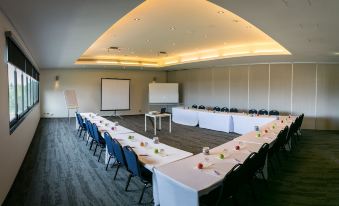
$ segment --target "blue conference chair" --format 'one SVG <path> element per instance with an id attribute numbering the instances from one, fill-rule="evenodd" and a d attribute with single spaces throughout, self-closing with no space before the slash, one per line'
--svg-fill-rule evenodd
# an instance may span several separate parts
<path id="1" fill-rule="evenodd" d="M 100 146 L 101 150 L 98 158 L 98 163 L 100 160 L 100 159 L 102 152 L 105 148 L 106 144 L 105 145 L 105 140 L 102 138 L 97 126 L 96 125 L 94 122 L 92 125 L 92 129 L 93 133 L 94 141 L 96 144 L 95 150 L 94 151 L 93 155 L 94 157 L 98 146 Z"/>
<path id="2" fill-rule="evenodd" d="M 230 112 L 237 113 L 238 111 L 238 109 L 236 108 L 232 108 L 231 107 Z"/>
<path id="3" fill-rule="evenodd" d="M 229 109 L 227 107 L 223 107 L 222 109 L 221 107 L 221 112 L 229 112 Z"/>
<path id="4" fill-rule="evenodd" d="M 249 109 L 249 114 L 257 114 L 258 113 L 256 109 L 251 109 L 250 111 Z"/>
<path id="5" fill-rule="evenodd" d="M 87 129 L 86 124 L 83 119 L 81 115 L 77 112 L 76 113 L 76 117 L 78 122 L 79 128 L 78 126 L 77 135 L 79 132 L 79 137 L 81 137 L 83 131 L 85 131 L 86 134 Z"/>
<path id="6" fill-rule="evenodd" d="M 217 112 L 221 111 L 220 107 L 216 106 L 213 108 L 213 111 L 219 111 Z"/>
<path id="7" fill-rule="evenodd" d="M 269 110 L 269 115 L 279 115 L 279 111 L 275 110 L 271 110 L 270 112 Z"/>
<path id="8" fill-rule="evenodd" d="M 109 157 L 106 167 L 106 171 L 107 171 L 110 161 L 113 158 L 115 158 L 114 150 L 113 145 L 112 139 L 110 134 L 107 132 L 104 133 L 104 138 L 106 143 L 107 151 L 109 155 Z"/>
<path id="9" fill-rule="evenodd" d="M 259 110 L 258 114 L 261 115 L 268 115 L 268 111 L 264 109 L 260 109 L 262 110 Z"/>
<path id="10" fill-rule="evenodd" d="M 146 188 L 151 186 L 152 184 L 152 173 L 142 166 L 138 158 L 138 157 L 130 146 L 124 146 L 123 149 L 125 156 L 127 164 L 128 171 L 130 172 L 127 183 L 125 189 L 126 192 L 132 177 L 138 177 L 144 185 L 140 198 L 138 203 L 140 204 L 144 194 Z"/>
<path id="11" fill-rule="evenodd" d="M 200 109 L 205 109 L 205 106 L 203 105 L 201 105 L 197 108 Z"/>
<path id="12" fill-rule="evenodd" d="M 93 133 L 92 124 L 89 120 L 85 119 L 86 126 L 87 128 L 87 132 L 89 137 L 86 143 L 86 147 L 88 144 L 89 140 L 91 140 L 90 147 L 89 149 L 91 150 L 94 140 Z"/>
<path id="13" fill-rule="evenodd" d="M 121 166 L 126 167 L 127 167 L 127 165 L 125 155 L 122 147 L 120 143 L 116 139 L 112 139 L 113 148 L 115 157 L 115 161 L 113 165 L 111 166 L 117 165 L 117 168 L 114 176 L 114 180 L 115 180 L 118 173 L 118 171 Z"/>

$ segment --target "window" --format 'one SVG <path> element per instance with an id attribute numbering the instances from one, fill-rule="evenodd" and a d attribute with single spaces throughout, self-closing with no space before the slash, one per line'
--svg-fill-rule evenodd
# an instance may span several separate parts
<path id="1" fill-rule="evenodd" d="M 10 122 L 14 120 L 16 116 L 16 97 L 15 74 L 15 67 L 9 63 L 8 66 L 8 74 L 9 92 L 9 108 Z"/>
<path id="2" fill-rule="evenodd" d="M 39 102 L 39 94 L 38 96 L 39 88 L 39 74 L 17 45 L 11 38 L 7 36 L 7 31 L 6 33 L 7 39 L 6 37 L 8 52 L 7 51 L 8 57 L 8 86 L 9 108 L 9 123 L 11 134 L 25 117 L 33 107 L 33 106 Z"/>

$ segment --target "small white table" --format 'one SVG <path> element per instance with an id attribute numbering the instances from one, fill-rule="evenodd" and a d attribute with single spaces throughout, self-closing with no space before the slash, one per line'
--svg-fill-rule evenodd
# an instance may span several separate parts
<path id="1" fill-rule="evenodd" d="M 169 117 L 169 131 L 171 134 L 171 125 L 172 115 L 168 113 L 164 113 L 154 114 L 146 113 L 145 116 L 145 133 L 147 130 L 147 117 L 150 117 L 154 119 L 154 135 L 156 135 L 157 125 L 157 118 L 159 118 L 159 128 L 161 131 L 161 121 L 162 117 Z"/>

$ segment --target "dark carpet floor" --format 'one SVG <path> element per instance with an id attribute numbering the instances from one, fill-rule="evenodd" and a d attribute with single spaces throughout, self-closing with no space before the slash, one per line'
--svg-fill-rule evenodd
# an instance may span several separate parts
<path id="1" fill-rule="evenodd" d="M 74 119 L 70 125 L 67 119 L 41 119 L 35 135 L 22 166 L 10 191 L 3 206 L 24 205 L 44 206 L 53 205 L 136 205 L 143 185 L 136 179 L 132 179 L 128 193 L 123 190 L 128 175 L 124 169 L 120 170 L 117 179 L 113 182 L 114 167 L 105 172 L 103 159 L 99 162 L 88 149 L 84 141 L 75 136 Z M 288 154 L 281 154 L 284 160 L 280 166 L 276 163 L 275 168 L 280 170 L 274 174 L 270 171 L 268 187 L 261 181 L 254 182 L 256 196 L 252 198 L 247 187 L 242 188 L 238 195 L 240 205 L 282 205 L 286 206 L 293 205 L 334 205 L 339 206 L 339 132 L 304 130 L 303 135 L 294 151 Z M 239 135 L 212 131 L 195 127 L 189 127 L 173 124 L 172 133 L 168 133 L 168 122 L 163 121 L 163 129 L 157 135 L 161 142 L 194 153 L 200 153 L 203 146 L 214 147 L 231 140 Z M 153 137 L 152 125 L 148 124 L 149 131 L 144 133 L 144 116 L 127 116 L 118 120 L 120 124 L 146 136 Z M 148 189 L 143 199 L 144 205 L 152 205 L 152 190 Z"/>

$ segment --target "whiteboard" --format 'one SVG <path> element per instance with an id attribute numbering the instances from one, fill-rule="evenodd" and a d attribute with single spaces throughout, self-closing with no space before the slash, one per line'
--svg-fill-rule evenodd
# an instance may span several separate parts
<path id="1" fill-rule="evenodd" d="M 70 109 L 78 108 L 79 107 L 78 104 L 76 95 L 75 90 L 65 90 L 64 93 L 64 95 L 66 103 L 67 108 Z"/>
<path id="2" fill-rule="evenodd" d="M 178 103 L 179 101 L 178 83 L 150 83 L 149 86 L 149 103 Z"/>
<path id="3" fill-rule="evenodd" d="M 130 79 L 120 79 L 106 78 L 102 78 L 101 81 L 101 110 L 104 111 L 127 110 L 131 109 L 130 108 Z"/>

